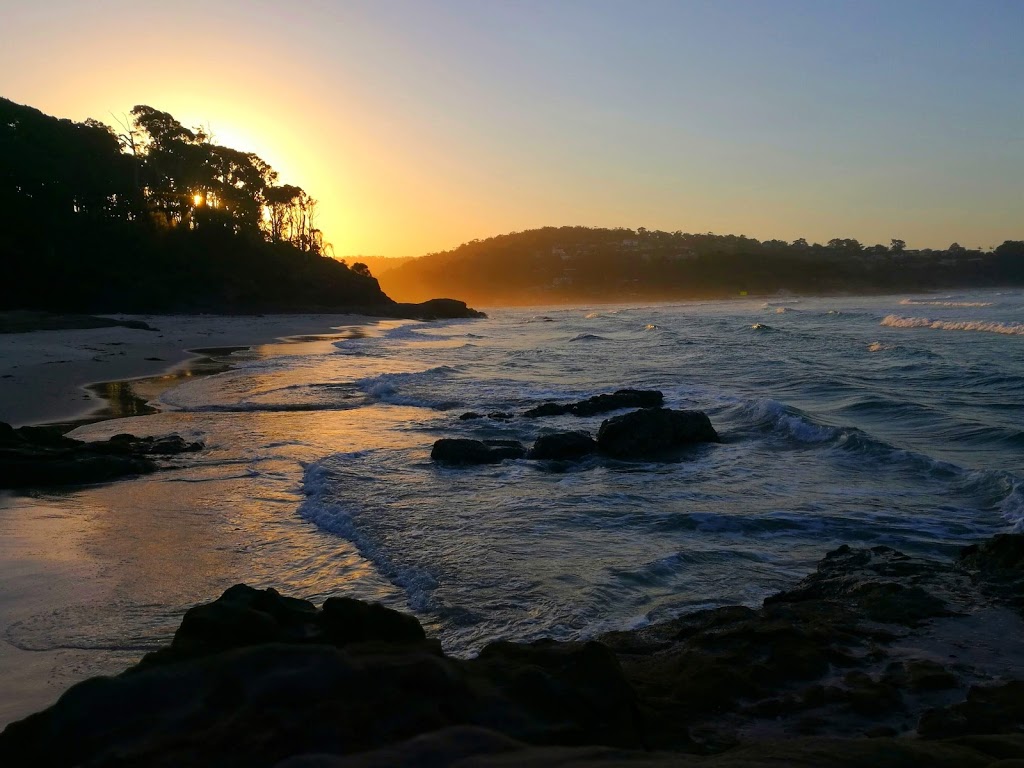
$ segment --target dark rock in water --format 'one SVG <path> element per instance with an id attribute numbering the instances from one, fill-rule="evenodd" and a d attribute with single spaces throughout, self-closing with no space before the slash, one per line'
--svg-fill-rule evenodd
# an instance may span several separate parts
<path id="1" fill-rule="evenodd" d="M 107 481 L 128 475 L 152 472 L 158 468 L 150 456 L 169 455 L 203 449 L 202 443 L 190 443 L 175 435 L 157 438 L 118 435 L 107 441 L 85 442 L 66 437 L 58 427 L 24 427 L 16 429 L 0 422 L 0 488 L 42 487 Z"/>
<path id="2" fill-rule="evenodd" d="M 659 391 L 651 391 L 626 389 L 619 390 L 612 394 L 603 394 L 592 397 L 587 400 L 573 404 L 571 413 L 577 416 L 589 416 L 626 408 L 653 408 L 660 407 L 663 402 L 663 394 Z"/>
<path id="3" fill-rule="evenodd" d="M 571 412 L 571 405 L 554 402 L 546 402 L 542 404 L 526 411 L 523 415 L 524 417 L 533 418 L 562 415 Z"/>
<path id="4" fill-rule="evenodd" d="M 431 458 L 439 462 L 458 465 L 473 465 L 498 463 L 505 459 L 516 459 L 525 457 L 526 449 L 520 442 L 508 440 L 476 440 L 461 438 L 443 438 L 434 443 L 431 453 Z"/>
<path id="5" fill-rule="evenodd" d="M 514 418 L 513 414 L 505 412 L 491 412 L 486 415 L 487 418 L 494 420 L 506 421 Z M 459 420 L 474 420 L 484 418 L 484 415 L 476 412 L 466 412 L 459 416 Z"/>
<path id="6" fill-rule="evenodd" d="M 654 458 L 690 445 L 709 442 L 720 442 L 720 438 L 703 412 L 657 408 L 647 408 L 605 420 L 602 424 L 597 437 L 598 449 L 601 453 L 616 458 L 628 459 L 639 458 Z"/>
<path id="7" fill-rule="evenodd" d="M 410 318 L 424 320 L 451 319 L 456 318 L 487 318 L 486 313 L 469 308 L 466 303 L 458 300 L 446 298 L 436 298 L 416 304 L 402 303 L 392 303 L 377 308 L 377 313 L 383 314 L 387 316 Z"/>
<path id="8" fill-rule="evenodd" d="M 577 459 L 596 452 L 597 448 L 597 443 L 590 435 L 584 432 L 575 431 L 540 436 L 535 442 L 527 457 L 531 459 L 542 460 L 568 460 Z"/>
<path id="9" fill-rule="evenodd" d="M 205 446 L 200 442 L 188 442 L 178 435 L 171 435 L 159 437 L 137 437 L 130 434 L 117 434 L 105 442 L 88 443 L 92 449 L 101 452 L 115 454 L 126 454 L 150 456 L 155 455 L 174 455 L 187 452 L 194 452 L 202 450 Z"/>
<path id="10" fill-rule="evenodd" d="M 570 414 L 580 417 L 584 417 L 626 408 L 639 408 L 660 407 L 663 402 L 663 395 L 660 391 L 624 389 L 611 394 L 602 394 L 572 404 L 561 404 L 554 402 L 547 402 L 527 411 L 522 415 L 532 418 Z"/>

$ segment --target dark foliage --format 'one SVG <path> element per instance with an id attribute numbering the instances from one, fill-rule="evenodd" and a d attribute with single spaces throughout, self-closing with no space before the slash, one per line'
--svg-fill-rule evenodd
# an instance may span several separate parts
<path id="1" fill-rule="evenodd" d="M 390 307 L 391 303 L 365 268 L 355 271 L 325 254 L 328 248 L 315 224 L 316 204 L 300 187 L 278 184 L 277 172 L 255 155 L 216 145 L 203 131 L 186 129 L 170 115 L 142 105 L 134 108 L 120 135 L 95 120 L 80 123 L 52 118 L 36 110 L 0 98 L 0 210 L 4 210 L 4 225 L 0 230 L 0 252 L 4 260 L 4 276 L 0 283 L 0 307 L 68 311 L 245 311 Z"/>

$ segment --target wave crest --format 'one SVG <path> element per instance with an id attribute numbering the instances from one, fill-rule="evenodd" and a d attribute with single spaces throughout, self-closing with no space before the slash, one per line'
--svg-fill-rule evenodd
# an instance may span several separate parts
<path id="1" fill-rule="evenodd" d="M 879 323 L 883 326 L 898 328 L 928 328 L 938 330 L 987 332 L 1008 335 L 1024 335 L 1024 324 L 1003 323 L 992 321 L 946 321 L 920 317 L 906 317 L 892 314 L 887 316 Z"/>

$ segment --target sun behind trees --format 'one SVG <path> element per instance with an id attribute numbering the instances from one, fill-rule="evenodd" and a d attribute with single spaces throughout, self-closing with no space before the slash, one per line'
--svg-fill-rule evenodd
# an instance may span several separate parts
<path id="1" fill-rule="evenodd" d="M 273 311 L 379 307 L 393 304 L 366 271 L 355 272 L 325 253 L 330 250 L 316 224 L 316 202 L 299 186 L 281 183 L 274 169 L 257 155 L 217 145 L 206 130 L 186 128 L 171 115 L 148 106 L 136 106 L 117 131 L 94 119 L 81 123 L 50 117 L 32 108 L 0 98 L 0 210 L 5 211 L 5 225 L 0 232 L 0 254 L 5 259 L 6 279 L 0 282 L 0 310 L 14 308 L 87 311 Z"/>
<path id="2" fill-rule="evenodd" d="M 212 135 L 202 128 L 188 129 L 169 114 L 145 105 L 133 107 L 121 134 L 93 120 L 90 125 L 110 132 L 134 161 L 136 188 L 147 201 L 150 215 L 159 223 L 169 226 L 185 225 L 189 227 L 214 226 L 230 228 L 237 232 L 247 229 L 260 231 L 272 243 L 288 243 L 303 251 L 323 254 L 325 245 L 322 233 L 315 225 L 317 202 L 300 187 L 286 184 L 278 185 L 279 176 L 268 163 L 256 155 L 216 144 Z"/>

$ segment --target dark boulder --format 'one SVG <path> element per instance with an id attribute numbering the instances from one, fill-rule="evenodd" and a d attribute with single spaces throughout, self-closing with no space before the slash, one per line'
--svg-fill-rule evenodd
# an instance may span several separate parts
<path id="1" fill-rule="evenodd" d="M 57 427 L 23 427 L 15 429 L 0 422 L 0 488 L 40 487 L 108 481 L 124 476 L 155 471 L 159 466 L 149 457 L 170 455 L 203 449 L 202 443 L 188 442 L 176 435 L 156 438 L 118 435 L 106 441 L 85 442 L 67 437 Z"/>
<path id="2" fill-rule="evenodd" d="M 522 415 L 532 418 L 570 414 L 581 418 L 626 408 L 645 408 L 660 407 L 663 403 L 663 395 L 660 391 L 646 390 L 622 389 L 610 394 L 601 394 L 572 404 L 561 404 L 554 402 L 546 402 L 527 411 Z"/>
<path id="3" fill-rule="evenodd" d="M 577 459 L 596 452 L 597 448 L 597 443 L 590 435 L 584 432 L 575 431 L 544 435 L 538 438 L 529 452 L 527 458 L 538 460 L 568 460 Z"/>
<path id="4" fill-rule="evenodd" d="M 474 420 L 484 418 L 483 414 L 475 412 L 467 412 L 459 415 L 459 420 Z"/>
<path id="5" fill-rule="evenodd" d="M 1012 578 L 1024 578 L 1024 534 L 1000 534 L 979 544 L 969 546 L 962 549 L 960 555 L 960 561 L 965 567 L 991 575 L 1000 575 Z"/>
<path id="6" fill-rule="evenodd" d="M 475 440 L 463 438 L 443 438 L 434 443 L 430 457 L 435 461 L 448 464 L 463 465 L 494 464 L 506 459 L 516 459 L 525 457 L 526 449 L 520 442 L 508 440 Z"/>
<path id="7" fill-rule="evenodd" d="M 556 402 L 546 402 L 542 404 L 526 411 L 523 415 L 528 418 L 533 418 L 563 415 L 570 412 L 572 406 L 568 404 L 560 404 Z"/>
<path id="8" fill-rule="evenodd" d="M 487 318 L 486 313 L 469 308 L 465 302 L 447 298 L 437 298 L 418 303 L 392 303 L 383 308 L 378 307 L 376 312 L 388 316 L 426 320 L 471 318 Z"/>
<path id="9" fill-rule="evenodd" d="M 663 405 L 663 394 L 659 391 L 624 389 L 611 394 L 601 394 L 580 402 L 573 404 L 572 409 L 573 415 L 584 417 L 626 408 L 655 408 Z"/>
<path id="10" fill-rule="evenodd" d="M 703 412 L 657 408 L 646 408 L 606 420 L 601 425 L 597 439 L 599 452 L 608 456 L 624 459 L 643 458 L 654 458 L 694 444 L 721 441 L 707 416 Z"/>
<path id="11" fill-rule="evenodd" d="M 324 602 L 319 622 L 325 639 L 332 644 L 342 646 L 350 643 L 365 642 L 404 644 L 417 644 L 426 640 L 425 632 L 417 619 L 413 616 L 389 609 L 377 603 L 370 604 L 348 597 L 332 597 Z"/>

